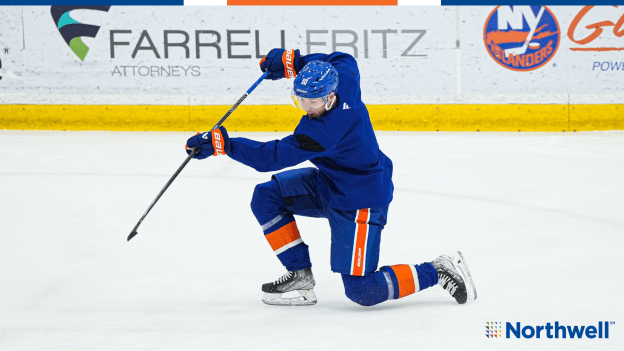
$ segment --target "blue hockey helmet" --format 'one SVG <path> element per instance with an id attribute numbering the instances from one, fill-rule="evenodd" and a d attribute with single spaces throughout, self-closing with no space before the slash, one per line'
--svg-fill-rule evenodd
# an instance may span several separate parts
<path id="1" fill-rule="evenodd" d="M 314 60 L 305 65 L 303 69 L 299 73 L 294 80 L 292 94 L 293 101 L 296 107 L 303 110 L 300 98 L 305 98 L 309 99 L 322 98 L 324 103 L 327 103 L 331 92 L 336 92 L 338 84 L 338 72 L 330 63 L 318 60 Z"/>

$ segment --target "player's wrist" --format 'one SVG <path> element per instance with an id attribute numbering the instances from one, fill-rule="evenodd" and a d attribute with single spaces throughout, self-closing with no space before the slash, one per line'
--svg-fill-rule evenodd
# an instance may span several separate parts
<path id="1" fill-rule="evenodd" d="M 301 70 L 305 65 L 305 58 L 304 60 L 305 55 L 301 55 L 299 54 L 299 50 L 294 50 L 296 51 L 298 55 L 294 61 L 294 66 L 297 76 Z"/>

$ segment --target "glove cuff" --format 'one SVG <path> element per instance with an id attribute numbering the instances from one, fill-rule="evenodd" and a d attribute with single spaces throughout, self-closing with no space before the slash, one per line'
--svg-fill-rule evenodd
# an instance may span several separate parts
<path id="1" fill-rule="evenodd" d="M 282 56 L 282 61 L 284 68 L 284 76 L 288 79 L 297 77 L 297 72 L 295 64 L 299 59 L 300 55 L 298 50 L 286 49 Z"/>
<path id="2" fill-rule="evenodd" d="M 225 147 L 226 140 L 225 139 L 225 135 L 224 137 L 220 128 L 212 131 L 211 132 L 212 135 L 211 140 L 214 151 L 213 156 L 225 155 L 226 154 Z"/>
<path id="3" fill-rule="evenodd" d="M 296 49 L 295 52 L 294 67 L 297 75 L 305 65 L 305 61 L 304 58 L 305 56 L 300 55 L 300 50 Z"/>

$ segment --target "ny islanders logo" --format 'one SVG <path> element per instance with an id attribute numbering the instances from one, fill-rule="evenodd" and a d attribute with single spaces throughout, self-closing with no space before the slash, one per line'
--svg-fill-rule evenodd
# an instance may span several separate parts
<path id="1" fill-rule="evenodd" d="M 493 59 L 502 66 L 515 71 L 532 71 L 546 64 L 555 54 L 559 46 L 560 38 L 560 28 L 556 19 L 552 12 L 546 6 L 499 6 L 492 11 L 487 20 L 484 29 L 484 39 L 486 48 Z"/>
<path id="2" fill-rule="evenodd" d="M 94 10 L 108 12 L 111 6 L 51 6 L 51 15 L 62 37 L 77 57 L 84 61 L 89 49 L 83 42 L 81 38 L 84 37 L 88 37 L 95 38 L 99 30 L 99 26 L 80 23 L 69 16 L 72 10 Z"/>

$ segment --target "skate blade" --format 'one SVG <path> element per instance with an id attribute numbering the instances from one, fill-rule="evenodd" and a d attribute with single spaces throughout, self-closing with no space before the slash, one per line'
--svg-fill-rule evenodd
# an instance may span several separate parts
<path id="1" fill-rule="evenodd" d="M 474 284 L 472 276 L 470 272 L 466 261 L 463 255 L 460 251 L 457 251 L 453 258 L 453 264 L 462 276 L 466 285 L 467 294 L 468 300 L 476 300 L 477 296 L 476 286 Z"/>
<path id="2" fill-rule="evenodd" d="M 287 293 L 265 293 L 262 299 L 264 303 L 269 305 L 288 306 L 300 306 L 313 305 L 317 303 L 317 298 L 312 289 L 307 290 L 295 290 L 301 295 L 294 297 L 283 297 L 283 295 Z"/>

